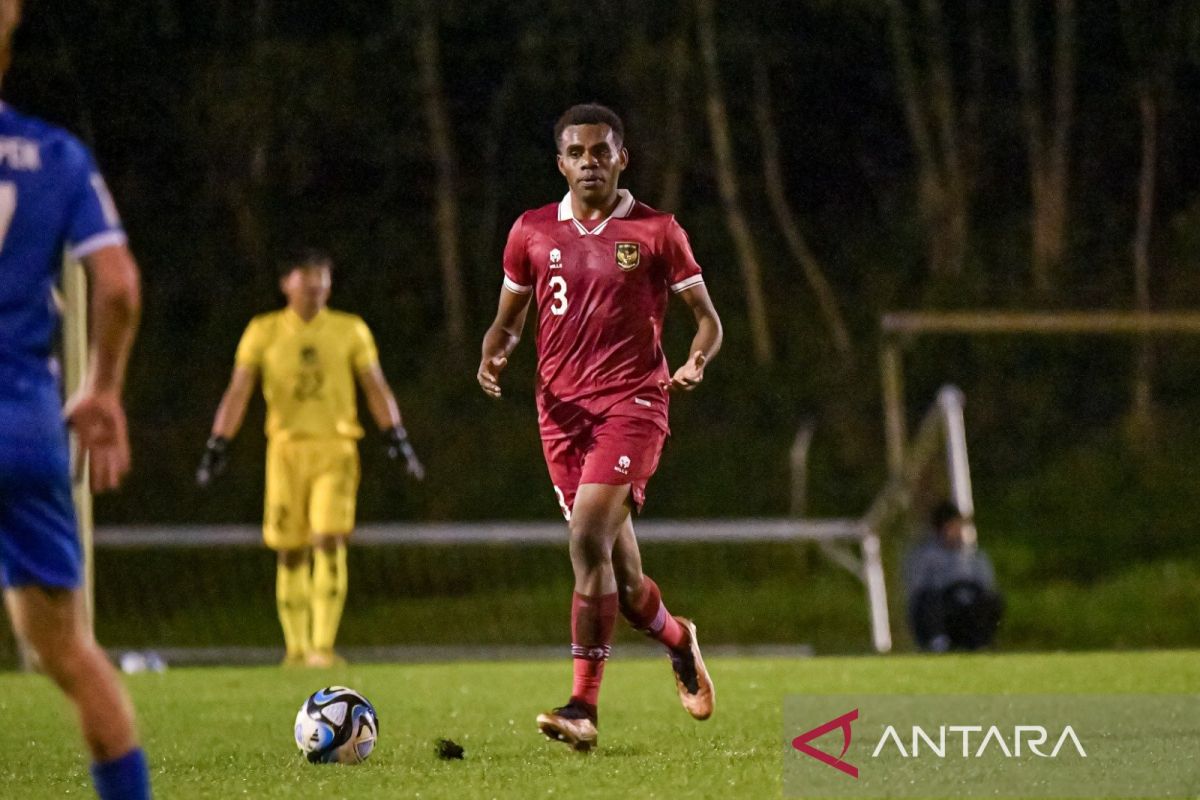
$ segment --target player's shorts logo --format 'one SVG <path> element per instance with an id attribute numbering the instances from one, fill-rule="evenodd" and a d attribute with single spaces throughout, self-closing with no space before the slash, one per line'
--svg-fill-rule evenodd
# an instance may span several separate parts
<path id="1" fill-rule="evenodd" d="M 618 460 L 617 464 L 614 468 L 614 470 L 624 475 L 628 475 L 631 464 L 631 460 L 628 456 L 622 455 Z"/>
<path id="2" fill-rule="evenodd" d="M 640 247 L 639 243 L 633 242 L 617 242 L 615 248 L 615 254 L 616 262 L 619 268 L 624 271 L 630 271 L 638 267 L 640 263 Z"/>
<path id="3" fill-rule="evenodd" d="M 561 251 L 557 248 L 550 249 L 549 258 L 550 269 L 554 269 L 561 268 Z"/>

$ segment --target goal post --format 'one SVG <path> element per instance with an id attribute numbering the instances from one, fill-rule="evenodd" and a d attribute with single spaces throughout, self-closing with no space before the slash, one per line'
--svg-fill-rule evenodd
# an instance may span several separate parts
<path id="1" fill-rule="evenodd" d="M 955 386 L 947 384 L 941 387 L 933 404 L 922 419 L 911 441 L 905 442 L 899 467 L 893 471 L 884 487 L 863 517 L 864 524 L 874 530 L 884 529 L 889 520 L 906 512 L 911 504 L 913 491 L 921 482 L 925 471 L 938 460 L 939 449 L 944 456 L 945 476 L 949 497 L 967 520 L 964 530 L 964 539 L 969 546 L 975 545 L 973 488 L 966 442 L 963 393 Z"/>
<path id="2" fill-rule="evenodd" d="M 1022 335 L 1049 337 L 1084 336 L 1132 337 L 1146 339 L 1153 337 L 1200 334 L 1200 313 L 1178 312 L 1071 311 L 1041 312 L 981 310 L 945 312 L 931 311 L 886 313 L 881 321 L 880 371 L 888 468 L 891 482 L 901 481 L 914 450 L 921 446 L 919 433 L 910 440 L 907 428 L 904 367 L 904 351 L 922 337 Z M 971 524 L 963 533 L 972 544 L 975 536 L 969 473 L 964 470 L 967 464 L 960 397 L 959 410 L 944 412 L 947 440 L 952 498 Z"/>
<path id="3" fill-rule="evenodd" d="M 62 345 L 63 385 L 65 397 L 69 398 L 80 388 L 86 371 L 88 350 L 88 287 L 86 273 L 81 263 L 64 257 L 62 284 Z M 72 496 L 77 518 L 78 533 L 84 558 L 83 585 L 88 624 L 92 625 L 94 614 L 94 567 L 93 548 L 94 522 L 87 456 L 78 448 L 75 432 L 70 432 Z"/>
<path id="4" fill-rule="evenodd" d="M 61 317 L 61 331 L 59 353 L 64 403 L 81 387 L 87 365 L 88 343 L 88 288 L 86 274 L 82 264 L 64 255 L 60 284 L 53 292 L 53 299 Z M 75 432 L 69 431 L 69 438 L 71 491 L 83 559 L 83 587 L 88 629 L 94 629 L 94 520 L 87 457 L 78 447 Z M 27 671 L 36 670 L 36 659 L 30 646 L 13 632 L 21 668 Z"/>

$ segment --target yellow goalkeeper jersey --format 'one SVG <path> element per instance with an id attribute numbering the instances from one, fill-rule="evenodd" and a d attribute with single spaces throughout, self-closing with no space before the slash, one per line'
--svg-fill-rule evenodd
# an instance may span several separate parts
<path id="1" fill-rule="evenodd" d="M 363 320 L 356 315 L 325 309 L 307 323 L 289 308 L 253 317 L 240 340 L 235 359 L 237 365 L 255 369 L 260 373 L 267 410 L 265 429 L 268 437 L 274 441 L 314 438 L 361 438 L 364 432 L 358 421 L 355 382 L 355 374 L 379 362 L 373 335 Z"/>

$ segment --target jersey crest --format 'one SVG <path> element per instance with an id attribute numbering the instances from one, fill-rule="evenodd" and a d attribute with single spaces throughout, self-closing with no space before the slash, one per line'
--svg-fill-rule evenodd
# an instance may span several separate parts
<path id="1" fill-rule="evenodd" d="M 615 255 L 617 266 L 623 271 L 631 271 L 639 266 L 640 262 L 640 247 L 639 243 L 633 242 L 617 242 L 615 248 Z"/>

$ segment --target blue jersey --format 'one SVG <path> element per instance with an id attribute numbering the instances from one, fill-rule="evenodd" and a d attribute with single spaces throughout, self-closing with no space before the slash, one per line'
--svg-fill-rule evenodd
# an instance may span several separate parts
<path id="1" fill-rule="evenodd" d="M 62 401 L 52 349 L 59 316 L 53 290 L 61 275 L 64 251 L 79 259 L 108 246 L 124 244 L 125 238 L 115 207 L 87 148 L 67 132 L 16 112 L 0 103 L 0 586 L 35 585 L 72 588 L 79 585 L 81 558 L 71 497 L 66 428 L 61 412 Z"/>
<path id="2" fill-rule="evenodd" d="M 44 383 L 53 377 L 52 344 L 59 317 L 52 291 L 60 276 L 64 251 L 79 259 L 107 246 L 126 242 L 115 206 L 87 148 L 70 133 L 0 104 L 0 397 L 4 396 L 4 384 L 19 380 Z"/>

